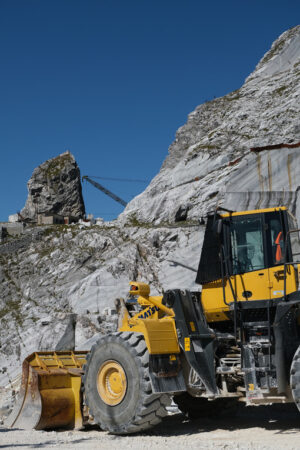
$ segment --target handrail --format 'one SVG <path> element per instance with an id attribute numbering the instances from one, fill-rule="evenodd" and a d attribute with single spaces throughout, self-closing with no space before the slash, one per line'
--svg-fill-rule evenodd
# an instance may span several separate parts
<path id="1" fill-rule="evenodd" d="M 287 243 L 288 241 L 287 237 L 292 233 L 300 232 L 300 229 L 295 229 L 293 230 L 289 230 L 286 234 L 285 244 L 284 251 L 284 263 L 283 261 L 284 267 L 284 299 L 286 302 L 286 280 L 287 266 L 289 265 L 296 264 L 300 264 L 300 260 L 298 261 L 292 261 L 288 262 L 286 261 L 287 257 L 287 251 L 288 247 Z M 299 255 L 300 253 L 295 253 L 295 255 Z"/>

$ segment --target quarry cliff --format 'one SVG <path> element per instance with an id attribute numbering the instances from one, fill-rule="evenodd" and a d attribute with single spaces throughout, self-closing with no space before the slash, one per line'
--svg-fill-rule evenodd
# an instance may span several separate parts
<path id="1" fill-rule="evenodd" d="M 202 104 L 189 114 L 187 123 L 178 130 L 174 141 L 169 148 L 169 153 L 159 173 L 152 181 L 145 191 L 130 202 L 122 216 L 126 218 L 132 216 L 142 222 L 158 223 L 162 221 L 173 221 L 177 212 L 180 207 L 188 211 L 187 219 L 196 219 L 219 204 L 233 209 L 280 204 L 285 203 L 288 195 L 291 202 L 297 202 L 295 195 L 298 185 L 299 151 L 283 147 L 273 151 L 251 152 L 252 148 L 284 143 L 288 144 L 300 142 L 299 112 L 300 108 L 300 25 L 285 32 L 279 37 L 246 80 L 243 86 L 225 96 Z M 269 196 L 275 199 L 270 203 Z M 285 193 L 280 198 L 279 192 Z"/>

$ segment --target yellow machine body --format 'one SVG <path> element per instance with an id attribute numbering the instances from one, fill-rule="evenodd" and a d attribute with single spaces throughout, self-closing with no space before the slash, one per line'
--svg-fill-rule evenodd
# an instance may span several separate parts
<path id="1" fill-rule="evenodd" d="M 283 296 L 284 287 L 283 285 L 284 265 L 272 268 L 231 276 L 231 283 L 238 301 L 248 301 L 241 295 L 245 291 L 253 291 L 253 300 L 262 300 L 279 298 Z M 205 314 L 208 322 L 228 320 L 228 315 L 225 313 L 229 311 L 229 306 L 224 304 L 223 295 L 223 290 L 222 281 L 219 280 L 203 286 L 201 299 Z M 286 288 L 286 293 L 288 294 L 297 290 L 297 275 L 293 267 L 290 265 L 287 271 Z M 226 301 L 230 303 L 234 302 L 232 291 L 228 280 L 225 280 L 225 289 Z"/>
<path id="2" fill-rule="evenodd" d="M 150 354 L 161 354 L 180 353 L 173 310 L 162 304 L 163 296 L 149 296 L 150 289 L 148 284 L 137 282 L 131 282 L 129 294 L 137 296 L 137 302 L 144 307 L 143 311 L 136 314 L 132 317 L 125 313 L 123 317 L 123 321 L 118 331 L 127 331 L 143 333 L 147 347 Z"/>

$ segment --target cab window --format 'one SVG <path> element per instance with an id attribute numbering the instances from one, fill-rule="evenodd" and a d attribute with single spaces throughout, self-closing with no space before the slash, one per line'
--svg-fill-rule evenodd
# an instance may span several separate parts
<path id="1" fill-rule="evenodd" d="M 278 215 L 277 215 L 269 220 L 270 235 L 272 250 L 272 265 L 283 264 L 284 260 L 284 236 L 282 226 L 280 219 Z"/>
<path id="2" fill-rule="evenodd" d="M 232 272 L 234 275 L 257 270 L 261 270 L 265 267 L 262 225 L 262 216 L 250 216 L 244 217 L 233 217 L 230 226 L 230 234 L 232 263 Z"/>
<path id="3" fill-rule="evenodd" d="M 265 217 L 266 239 L 268 251 L 268 266 L 271 267 L 284 264 L 285 254 L 286 235 L 286 231 L 287 227 L 293 228 L 287 219 L 286 211 L 277 211 L 275 212 L 266 213 Z M 290 236 L 288 236 L 287 243 L 286 255 L 287 261 L 291 261 L 292 257 L 290 243 Z"/>
<path id="4" fill-rule="evenodd" d="M 300 240 L 299 231 L 295 231 L 290 233 L 290 237 L 292 254 L 292 261 L 296 262 L 300 261 Z M 298 226 L 296 218 L 295 218 L 289 211 L 287 215 L 288 219 L 289 230 L 297 230 Z"/>

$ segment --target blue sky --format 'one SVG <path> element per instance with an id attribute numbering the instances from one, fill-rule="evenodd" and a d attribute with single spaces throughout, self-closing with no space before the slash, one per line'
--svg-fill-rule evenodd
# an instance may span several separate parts
<path id="1" fill-rule="evenodd" d="M 300 23 L 300 2 L 296 0 L 215 0 L 205 1 L 197 0 L 0 0 L 0 199 L 0 221 L 6 221 L 8 216 L 23 208 L 27 195 L 26 184 L 36 166 L 68 149 L 74 154 L 83 175 L 95 175 L 104 177 L 151 180 L 158 172 L 179 127 L 185 123 L 188 114 L 199 104 L 239 88 L 275 39 L 284 31 Z M 83 191 L 87 212 L 108 219 L 115 218 L 123 208 L 90 185 L 84 184 Z M 128 201 L 145 188 L 146 184 L 102 180 L 103 185 Z"/>

